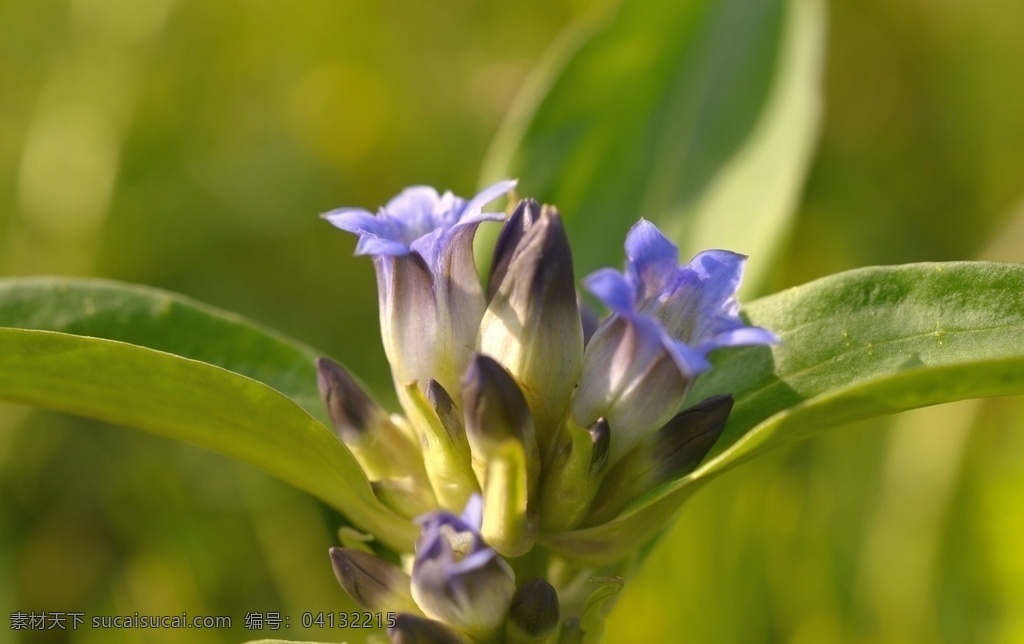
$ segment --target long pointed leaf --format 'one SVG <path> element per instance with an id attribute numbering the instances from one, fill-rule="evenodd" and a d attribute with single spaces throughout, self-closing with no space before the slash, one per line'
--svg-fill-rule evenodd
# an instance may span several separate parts
<path id="1" fill-rule="evenodd" d="M 46 331 L 0 328 L 0 399 L 85 416 L 147 430 L 155 434 L 190 442 L 259 466 L 280 479 L 310 493 L 343 512 L 359 527 L 376 535 L 382 542 L 399 551 L 410 551 L 417 532 L 413 525 L 378 502 L 354 459 L 331 432 L 285 396 L 262 383 L 209 364 L 121 342 Z"/>
<path id="2" fill-rule="evenodd" d="M 752 257 L 746 272 L 741 294 L 763 294 L 766 280 L 789 231 L 816 143 L 822 113 L 822 86 L 826 24 L 825 3 L 819 0 L 789 0 L 786 5 L 773 86 L 755 125 L 745 143 L 719 170 L 695 203 L 682 206 L 679 211 L 665 213 L 661 219 L 665 232 L 679 242 L 682 257 L 690 257 L 707 248 L 728 248 Z"/>
<path id="3" fill-rule="evenodd" d="M 572 233 L 575 257 L 582 267 L 589 270 L 609 261 L 608 239 L 622 239 L 628 226 L 642 215 L 664 226 L 687 253 L 710 247 L 725 247 L 755 255 L 747 280 L 748 287 L 760 286 L 794 210 L 818 130 L 825 14 L 822 0 L 698 0 L 694 2 L 624 2 L 596 17 L 586 16 L 534 73 L 491 147 L 483 174 L 484 183 L 506 176 L 519 176 L 522 192 L 559 206 Z"/>
<path id="4" fill-rule="evenodd" d="M 265 383 L 294 400 L 315 417 L 326 422 L 327 416 L 317 392 L 314 362 L 320 353 L 242 317 L 173 293 L 149 287 L 104 280 L 48 277 L 0 279 L 0 326 L 54 331 L 121 341 L 213 364 Z"/>
<path id="5" fill-rule="evenodd" d="M 832 276 L 752 302 L 745 311 L 751 322 L 774 330 L 782 337 L 781 345 L 723 351 L 712 370 L 696 383 L 691 401 L 716 393 L 732 393 L 736 401 L 731 419 L 713 455 L 703 466 L 686 477 L 655 490 L 635 501 L 617 518 L 604 525 L 543 537 L 542 542 L 581 561 L 601 562 L 627 555 L 660 531 L 689 494 L 718 475 L 755 456 L 842 423 L 960 399 L 1024 393 L 1024 265 L 977 262 L 865 268 Z"/>

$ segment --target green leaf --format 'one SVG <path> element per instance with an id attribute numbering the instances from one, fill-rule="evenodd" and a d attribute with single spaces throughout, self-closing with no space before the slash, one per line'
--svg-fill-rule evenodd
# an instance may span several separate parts
<path id="1" fill-rule="evenodd" d="M 716 393 L 732 393 L 736 402 L 727 428 L 706 463 L 686 477 L 649 492 L 627 507 L 617 518 L 603 525 L 542 537 L 541 542 L 579 561 L 599 563 L 624 556 L 659 533 L 689 494 L 718 475 L 762 453 L 811 436 L 824 429 L 852 421 L 960 399 L 1024 393 L 1024 266 L 983 262 L 960 262 L 865 268 L 827 277 L 753 302 L 744 310 L 751 323 L 774 330 L 783 340 L 778 346 L 724 350 L 714 357 L 715 368 L 696 382 L 688 403 Z"/>
<path id="2" fill-rule="evenodd" d="M 333 433 L 289 399 L 265 384 L 209 364 L 121 342 L 40 330 L 0 328 L 0 399 L 80 415 L 147 430 L 155 434 L 190 442 L 259 466 L 280 479 L 315 496 L 339 510 L 362 529 L 373 533 L 385 544 L 399 551 L 410 551 L 418 530 L 407 520 L 397 515 L 378 502 L 359 466 Z"/>
<path id="3" fill-rule="evenodd" d="M 623 580 L 619 577 L 595 577 L 591 581 L 600 585 L 586 600 L 580 619 L 580 625 L 585 634 L 585 642 L 600 642 L 604 631 L 604 619 L 611 606 L 610 602 L 621 590 L 623 586 Z"/>
<path id="4" fill-rule="evenodd" d="M 507 176 L 519 176 L 521 192 L 558 206 L 566 218 L 578 263 L 589 270 L 609 261 L 609 238 L 619 247 L 628 226 L 641 216 L 653 219 L 678 241 L 687 257 L 707 247 L 727 247 L 753 256 L 747 286 L 760 286 L 788 226 L 808 166 L 819 123 L 825 12 L 822 0 L 701 0 L 694 2 L 623 2 L 574 26 L 532 76 L 491 147 L 483 173 L 484 183 Z"/>
<path id="5" fill-rule="evenodd" d="M 707 248 L 729 248 L 753 258 L 747 267 L 740 295 L 763 293 L 769 272 L 776 262 L 791 225 L 817 141 L 822 111 L 822 87 L 826 23 L 825 4 L 817 0 L 790 0 L 786 5 L 773 86 L 753 128 L 741 148 L 725 163 L 696 200 L 658 218 L 666 234 L 679 241 L 682 257 L 689 257 Z"/>
<path id="6" fill-rule="evenodd" d="M 322 354 L 244 318 L 195 301 L 183 296 L 148 287 L 95 279 L 38 277 L 0 280 L 0 326 L 55 331 L 121 341 L 209 363 L 262 382 L 291 398 L 312 415 L 326 423 L 328 419 L 316 388 L 315 359 Z"/>

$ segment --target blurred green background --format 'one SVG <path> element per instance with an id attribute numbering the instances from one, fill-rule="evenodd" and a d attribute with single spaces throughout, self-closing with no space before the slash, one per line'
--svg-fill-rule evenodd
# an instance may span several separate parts
<path id="1" fill-rule="evenodd" d="M 0 274 L 97 276 L 164 287 L 252 318 L 332 354 L 387 396 L 390 384 L 378 333 L 371 263 L 351 257 L 355 242 L 316 216 L 341 204 L 375 208 L 407 184 L 424 183 L 472 195 L 489 145 L 526 76 L 565 27 L 594 8 L 581 0 L 543 3 L 270 1 L 0 0 Z M 746 465 L 697 495 L 624 593 L 609 622 L 608 641 L 782 642 L 1024 642 L 1024 410 L 1018 399 L 960 403 L 845 428 Z M 334 580 L 326 554 L 341 519 L 329 509 L 256 470 L 207 451 L 121 428 L 12 406 L 1 406 L 0 428 L 0 642 L 17 635 L 8 631 L 10 611 L 232 615 L 233 631 L 188 631 L 190 642 L 236 641 L 261 635 L 240 628 L 245 611 L 277 611 L 292 618 L 286 637 L 360 640 L 360 634 L 301 629 L 300 614 L 352 607 Z M 1024 8 L 1018 0 L 846 2 L 830 3 L 822 135 L 786 249 L 770 279 L 773 290 L 861 265 L 980 258 L 1024 261 Z M 182 641 L 174 631 L 34 632 L 25 641 Z M 621 236 L 608 234 L 605 263 L 621 263 Z"/>

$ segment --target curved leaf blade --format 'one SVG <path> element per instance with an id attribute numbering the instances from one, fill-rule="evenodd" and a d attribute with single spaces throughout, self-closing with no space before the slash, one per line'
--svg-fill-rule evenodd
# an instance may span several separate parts
<path id="1" fill-rule="evenodd" d="M 484 184 L 505 176 L 519 176 L 522 191 L 561 208 L 574 240 L 574 254 L 584 270 L 607 263 L 607 239 L 623 239 L 626 230 L 640 215 L 654 220 L 679 243 L 684 254 L 721 246 L 761 257 L 748 274 L 747 288 L 759 286 L 788 227 L 816 140 L 820 118 L 825 9 L 822 0 L 700 0 L 696 2 L 624 2 L 597 17 L 585 16 L 557 45 L 557 53 L 545 59 L 529 81 L 491 146 L 483 173 Z"/>
<path id="2" fill-rule="evenodd" d="M 711 456 L 699 469 L 636 500 L 616 519 L 603 525 L 544 537 L 541 541 L 558 551 L 582 561 L 603 562 L 631 551 L 627 544 L 645 543 L 662 529 L 688 495 L 713 478 L 757 455 L 842 423 L 960 399 L 1024 393 L 1024 265 L 977 262 L 957 262 L 864 268 L 828 277 L 753 302 L 744 310 L 751 323 L 773 329 L 783 340 L 776 348 L 754 347 L 726 351 L 715 358 L 715 367 L 697 382 L 688 399 L 692 402 L 716 393 L 732 393 L 736 402 L 729 424 Z"/>
<path id="3" fill-rule="evenodd" d="M 879 378 L 913 377 L 924 405 L 964 398 L 1008 394 L 997 381 L 989 382 L 982 373 L 990 367 L 998 373 L 1001 363 L 1024 355 L 1024 265 L 982 262 L 920 263 L 895 267 L 869 267 L 827 277 L 753 302 L 745 311 L 752 323 L 774 329 L 784 341 L 778 347 L 742 349 L 723 354 L 710 373 L 695 384 L 690 400 L 729 390 L 738 400 L 716 454 L 773 414 L 786 411 L 792 413 L 815 397 L 832 397 L 845 389 L 868 385 Z M 972 368 L 974 378 L 952 383 L 930 376 L 931 371 L 945 368 Z M 894 400 L 892 412 L 910 409 Z"/>
<path id="4" fill-rule="evenodd" d="M 316 388 L 315 359 L 320 355 L 312 349 L 242 317 L 176 294 L 154 288 L 105 280 L 46 277 L 0 279 L 0 326 L 55 331 L 120 341 L 205 362 L 260 381 L 286 395 L 319 420 L 327 423 L 327 417 Z"/>
<path id="5" fill-rule="evenodd" d="M 213 365 L 121 342 L 40 330 L 0 328 L 0 399 L 139 428 L 161 436 L 187 441 L 253 464 L 338 509 L 362 529 L 373 533 L 385 544 L 399 551 L 410 551 L 418 532 L 413 524 L 379 503 L 354 458 L 329 430 L 285 396 L 264 384 Z"/>
<path id="6" fill-rule="evenodd" d="M 768 277 L 788 234 L 815 149 L 822 115 L 822 93 L 826 23 L 826 5 L 819 0 L 790 0 L 786 5 L 773 86 L 746 142 L 718 171 L 694 203 L 663 215 L 664 232 L 679 242 L 682 257 L 690 257 L 707 248 L 728 248 L 751 256 L 740 294 L 763 294 Z"/>

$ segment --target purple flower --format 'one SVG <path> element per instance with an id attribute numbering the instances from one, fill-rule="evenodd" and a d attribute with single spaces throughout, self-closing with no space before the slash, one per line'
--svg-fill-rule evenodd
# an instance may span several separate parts
<path id="1" fill-rule="evenodd" d="M 511 190 L 516 184 L 515 180 L 499 182 L 485 189 L 468 201 L 454 195 L 449 190 L 440 196 L 434 188 L 427 186 L 414 186 L 407 188 L 381 208 L 376 216 L 361 208 L 340 208 L 324 214 L 324 218 L 337 227 L 359 236 L 356 255 L 402 256 L 417 252 L 433 270 L 440 269 L 443 254 L 456 236 L 467 227 L 472 228 L 481 221 L 504 219 L 500 213 L 482 212 L 482 207 Z"/>
<path id="2" fill-rule="evenodd" d="M 776 343 L 778 338 L 764 328 L 746 326 L 738 316 L 739 306 L 735 294 L 741 281 L 746 256 L 726 250 L 701 251 L 688 265 L 678 265 L 678 248 L 649 221 L 642 219 L 628 233 L 626 243 L 627 265 L 625 275 L 611 269 L 602 269 L 585 278 L 585 287 L 618 315 L 636 320 L 642 316 L 659 322 L 662 343 L 682 369 L 694 377 L 710 368 L 706 355 L 718 347 Z"/>
<path id="3" fill-rule="evenodd" d="M 503 219 L 502 213 L 483 212 L 483 206 L 512 189 L 515 181 L 503 181 L 485 189 L 468 201 L 447 192 L 440 196 L 434 188 L 422 186 L 408 188 L 387 203 L 376 215 L 359 208 L 343 208 L 326 213 L 323 217 L 336 227 L 359 236 L 355 254 L 373 256 L 377 276 L 382 338 L 399 392 L 411 381 L 426 382 L 433 377 L 456 399 L 459 391 L 459 379 L 474 345 L 485 302 L 473 259 L 472 244 L 476 228 L 481 221 Z"/>
<path id="4" fill-rule="evenodd" d="M 627 266 L 624 274 L 606 267 L 585 278 L 584 286 L 615 313 L 600 326 L 586 348 L 582 377 L 572 405 L 573 417 L 584 426 L 603 416 L 608 420 L 612 434 L 610 462 L 614 463 L 645 436 L 664 424 L 672 415 L 693 379 L 711 367 L 707 355 L 719 347 L 775 343 L 779 339 L 768 330 L 745 325 L 738 315 L 739 307 L 735 294 L 740 284 L 745 256 L 725 250 L 705 250 L 686 265 L 678 265 L 678 249 L 651 223 L 642 219 L 629 231 L 626 241 Z"/>
<path id="5" fill-rule="evenodd" d="M 428 616 L 448 624 L 475 637 L 485 638 L 494 632 L 503 622 L 516 589 L 514 575 L 509 565 L 492 549 L 485 544 L 479 532 L 482 521 L 482 498 L 473 494 L 460 518 L 445 510 L 429 513 L 416 520 L 422 527 L 422 535 L 417 542 L 412 574 L 412 594 L 417 604 Z"/>

